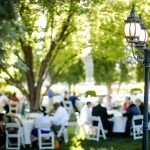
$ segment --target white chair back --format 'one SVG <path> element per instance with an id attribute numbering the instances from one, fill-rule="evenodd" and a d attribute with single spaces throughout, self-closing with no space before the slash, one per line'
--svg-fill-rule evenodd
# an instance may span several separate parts
<path id="1" fill-rule="evenodd" d="M 44 128 L 49 128 L 50 129 L 51 128 L 51 124 L 49 123 L 42 123 L 38 125 L 38 139 L 39 149 L 54 149 L 54 132 L 50 131 L 46 133 L 44 133 L 42 132 Z"/>
<path id="2" fill-rule="evenodd" d="M 21 142 L 25 148 L 25 144 L 23 135 L 21 131 L 22 131 L 20 125 L 17 123 L 6 123 L 6 149 L 14 149 L 12 150 L 16 149 L 20 149 L 20 148 Z M 15 139 L 17 140 L 17 144 L 15 141 L 15 143 L 10 140 Z"/>
<path id="3" fill-rule="evenodd" d="M 132 122 L 133 132 L 133 138 L 134 140 L 138 139 L 142 139 L 143 137 L 143 115 L 136 115 L 138 116 L 133 116 Z"/>
<path id="4" fill-rule="evenodd" d="M 106 139 L 105 131 L 102 124 L 101 118 L 99 116 L 95 117 L 97 116 L 93 116 L 92 115 L 91 120 L 88 136 L 88 139 L 93 140 L 99 141 L 99 138 L 102 137 L 104 138 L 102 139 Z M 94 122 L 95 124 L 95 121 L 97 125 L 93 125 Z"/>
<path id="5" fill-rule="evenodd" d="M 82 128 L 86 136 L 86 131 L 84 127 L 84 124 L 81 123 L 80 116 L 79 112 L 75 112 L 75 114 L 77 122 L 75 130 L 75 134 L 78 134 L 80 126 Z"/>

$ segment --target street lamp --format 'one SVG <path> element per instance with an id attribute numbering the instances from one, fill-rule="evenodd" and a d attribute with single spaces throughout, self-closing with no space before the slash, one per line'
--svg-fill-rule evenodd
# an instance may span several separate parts
<path id="1" fill-rule="evenodd" d="M 147 29 L 142 22 L 141 16 L 140 14 L 139 18 L 135 16 L 134 4 L 133 6 L 132 4 L 132 8 L 130 14 L 130 15 L 125 22 L 125 29 L 124 27 L 125 36 L 127 39 L 127 40 L 131 45 L 132 49 L 132 53 L 135 59 L 143 64 L 145 68 L 145 78 L 144 95 L 144 111 L 143 128 L 143 142 L 142 149 L 144 150 L 148 150 L 148 98 L 149 80 L 149 76 L 150 58 L 150 49 L 148 46 L 147 42 L 148 38 L 148 34 Z M 137 50 L 135 53 L 135 49 Z"/>

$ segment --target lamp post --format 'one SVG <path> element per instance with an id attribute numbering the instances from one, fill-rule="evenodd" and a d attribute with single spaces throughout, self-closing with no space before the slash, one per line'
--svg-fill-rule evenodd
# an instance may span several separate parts
<path id="1" fill-rule="evenodd" d="M 145 79 L 144 96 L 144 111 L 143 128 L 143 142 L 142 149 L 144 150 L 148 150 L 148 98 L 149 80 L 149 76 L 150 58 L 150 48 L 149 48 L 147 43 L 148 37 L 147 29 L 142 22 L 141 16 L 137 17 L 135 15 L 134 5 L 132 5 L 132 9 L 131 10 L 130 15 L 125 22 L 125 29 L 124 27 L 125 36 L 127 39 L 127 40 L 131 45 L 132 49 L 132 53 L 135 59 L 143 64 L 145 68 Z M 137 50 L 136 52 L 134 51 Z"/>

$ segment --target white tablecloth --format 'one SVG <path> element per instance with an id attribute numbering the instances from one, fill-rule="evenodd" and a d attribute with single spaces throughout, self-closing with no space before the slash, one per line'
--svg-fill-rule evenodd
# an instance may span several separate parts
<path id="1" fill-rule="evenodd" d="M 25 115 L 27 119 L 32 119 L 30 120 L 38 118 L 42 113 L 38 112 L 40 113 L 34 112 L 30 112 L 32 113 L 26 113 L 26 115 Z"/>
<path id="2" fill-rule="evenodd" d="M 122 116 L 122 113 L 116 110 L 110 110 L 109 109 L 108 114 L 114 114 L 114 116 L 109 120 L 112 120 L 114 123 L 113 128 L 113 132 L 122 133 L 126 132 L 125 131 L 126 125 L 127 117 Z"/>
<path id="3" fill-rule="evenodd" d="M 25 141 L 25 144 L 31 144 L 31 132 L 34 127 L 34 120 L 22 120 L 23 126 L 23 133 Z"/>

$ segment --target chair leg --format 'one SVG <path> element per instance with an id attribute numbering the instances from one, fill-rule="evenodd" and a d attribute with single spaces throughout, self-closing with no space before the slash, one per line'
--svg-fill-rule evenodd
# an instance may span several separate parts
<path id="1" fill-rule="evenodd" d="M 87 135 L 84 125 L 82 125 L 82 128 L 85 134 L 86 135 Z"/>
<path id="2" fill-rule="evenodd" d="M 64 129 L 64 139 L 65 143 L 68 143 L 68 130 L 66 129 Z"/>
<path id="3" fill-rule="evenodd" d="M 99 141 L 100 135 L 100 131 L 97 127 L 96 131 L 97 130 L 96 134 L 97 133 L 96 137 L 98 138 L 95 140 Z"/>
<path id="4" fill-rule="evenodd" d="M 103 139 L 107 140 L 106 139 L 106 136 L 104 130 L 102 129 L 101 131 Z"/>
<path id="5" fill-rule="evenodd" d="M 77 135 L 79 130 L 79 126 L 77 125 L 75 129 L 75 134 Z"/>
<path id="6" fill-rule="evenodd" d="M 8 136 L 6 136 L 6 149 L 8 149 L 9 139 L 8 141 Z"/>
<path id="7" fill-rule="evenodd" d="M 20 149 L 20 144 L 21 140 L 20 142 L 21 138 L 19 135 L 18 140 L 18 144 L 17 142 L 18 146 L 17 144 L 18 149 Z"/>
<path id="8" fill-rule="evenodd" d="M 53 132 L 51 137 L 52 145 L 52 149 L 54 149 L 54 140 L 55 136 Z"/>

